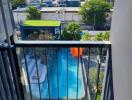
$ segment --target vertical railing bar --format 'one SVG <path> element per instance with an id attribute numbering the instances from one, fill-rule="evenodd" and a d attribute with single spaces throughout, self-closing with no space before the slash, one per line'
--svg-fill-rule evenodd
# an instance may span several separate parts
<path id="1" fill-rule="evenodd" d="M 0 92 L 0 97 L 1 97 L 0 100 L 8 100 L 6 99 L 5 91 L 4 92 L 3 83 L 2 83 L 1 75 L 0 75 L 0 90 L 1 92 Z M 1 74 L 1 73 L 0 73 Z"/>
<path id="2" fill-rule="evenodd" d="M 5 71 L 3 64 L 1 53 L 0 54 L 0 62 L 1 64 L 0 69 L 1 77 L 3 84 L 3 85 L 5 92 L 7 100 L 11 100 L 10 99 L 12 100 L 11 95 L 9 90 L 8 83 L 6 76 Z"/>
<path id="3" fill-rule="evenodd" d="M 107 100 L 113 100 L 115 99 L 111 99 L 111 91 L 110 86 L 109 84 L 109 88 Z"/>
<path id="4" fill-rule="evenodd" d="M 110 95 L 111 99 L 112 100 L 114 100 L 114 96 L 113 85 L 113 77 L 112 72 L 110 72 L 111 76 L 110 74 L 110 85 L 111 97 Z"/>
<path id="5" fill-rule="evenodd" d="M 113 81 L 112 77 L 113 79 L 112 74 L 112 65 L 111 52 L 111 47 L 109 47 L 108 49 L 108 53 L 107 57 L 108 55 L 108 60 L 107 65 L 106 74 L 104 86 L 104 91 L 102 97 L 103 100 L 108 100 L 108 97 L 109 89 L 111 93 L 110 100 L 114 100 L 114 98 L 113 91 L 114 93 L 113 88 Z M 111 86 L 112 86 L 112 87 L 111 88 Z"/>
<path id="6" fill-rule="evenodd" d="M 86 84 L 88 88 L 89 82 L 88 84 L 89 80 L 89 69 L 90 65 L 89 67 L 90 61 L 90 46 L 88 49 L 88 59 L 86 72 L 87 77 L 86 75 L 87 79 L 87 83 Z M 88 91 L 85 93 L 87 93 L 86 96 L 88 99 Z"/>
<path id="7" fill-rule="evenodd" d="M 103 47 L 99 48 L 99 55 L 98 64 L 97 73 L 96 86 L 97 90 L 95 96 L 95 100 L 97 100 L 97 96 L 98 90 L 99 81 L 100 69 L 101 64 L 102 52 L 102 48 Z"/>
<path id="8" fill-rule="evenodd" d="M 5 30 L 5 33 L 8 44 L 9 49 L 8 52 L 11 65 L 13 77 L 14 77 L 14 84 L 17 91 L 16 94 L 17 94 L 17 98 L 20 100 L 23 98 L 23 94 L 21 90 L 20 92 L 20 84 L 18 80 L 19 80 L 19 76 L 17 76 L 18 73 L 16 71 L 14 62 L 14 58 L 12 53 L 11 42 L 8 29 L 7 24 L 6 16 L 4 15 L 6 15 L 4 11 L 4 6 L 2 0 L 0 0 L 1 14 L 2 12 L 3 18 L 3 22 Z M 9 6 L 9 2 L 7 1 L 8 6 Z"/>
<path id="9" fill-rule="evenodd" d="M 86 72 L 87 68 L 86 70 L 87 66 L 87 64 L 85 67 L 85 61 L 83 64 L 83 59 L 85 58 L 81 57 L 80 58 L 81 65 L 82 71 L 82 73 L 84 85 L 85 89 L 84 87 L 86 98 L 86 100 L 91 100 L 90 96 L 89 87 L 87 85 L 87 70 Z"/>
<path id="10" fill-rule="evenodd" d="M 49 79 L 48 66 L 48 59 L 47 55 L 48 51 L 47 53 L 47 48 L 45 48 L 45 52 L 46 62 L 47 73 L 46 77 L 47 75 L 47 79 L 48 83 L 46 84 L 48 84 L 48 88 L 49 100 L 50 100 L 50 90 L 49 83 Z"/>
<path id="11" fill-rule="evenodd" d="M 107 100 L 105 99 L 106 97 L 107 85 L 108 81 L 109 69 L 108 64 L 109 66 L 108 62 L 109 64 L 109 47 L 105 47 L 107 48 L 106 60 L 105 64 L 106 64 L 105 72 L 104 73 L 104 77 L 102 91 L 102 92 L 101 96 L 102 94 L 101 99 L 103 100 Z"/>
<path id="12" fill-rule="evenodd" d="M 39 71 L 37 61 L 37 55 L 35 49 L 36 48 L 33 48 L 35 59 L 36 71 L 37 71 L 38 83 L 39 90 L 40 100 L 42 99 L 41 94 L 40 79 L 39 76 Z"/>
<path id="13" fill-rule="evenodd" d="M 87 74 L 88 72 L 88 78 L 89 76 L 89 69 L 90 65 L 89 67 L 90 63 L 90 52 L 91 48 L 89 46 L 88 53 L 88 68 L 87 72 L 88 70 Z M 88 85 L 88 84 L 87 83 L 87 85 Z"/>
<path id="14" fill-rule="evenodd" d="M 29 86 L 30 95 L 30 99 L 33 100 L 32 93 L 31 85 L 29 72 L 27 60 L 25 52 L 25 49 L 23 47 L 23 52 L 25 64 L 26 69 L 27 73 L 27 77 Z"/>
<path id="15" fill-rule="evenodd" d="M 7 58 L 7 54 L 4 53 L 6 52 L 2 52 L 1 55 L 3 59 L 1 60 L 3 60 L 3 64 L 6 65 L 4 67 L 6 75 L 7 75 L 7 79 L 9 87 L 10 92 L 13 99 L 14 100 L 16 99 L 16 95 L 15 97 L 16 92 L 14 88 L 13 87 L 14 82 L 12 81 L 11 77 L 11 73 L 9 67 L 10 69 L 10 66 Z"/>
<path id="16" fill-rule="evenodd" d="M 110 87 L 111 95 L 111 99 L 114 100 L 114 96 L 113 85 L 113 80 L 112 67 L 112 56 L 111 47 L 109 47 L 109 58 L 108 62 L 109 60 L 108 65 L 110 73 Z"/>
<path id="17" fill-rule="evenodd" d="M 78 100 L 78 80 L 79 68 L 79 62 L 80 58 L 79 60 L 80 56 L 80 48 L 78 46 L 77 50 L 78 48 L 78 53 L 77 66 L 77 95 L 76 99 Z"/>
<path id="18" fill-rule="evenodd" d="M 58 100 L 59 100 L 59 77 L 58 64 L 58 56 L 57 47 L 56 50 L 56 63 L 57 67 L 56 65 L 57 69 L 57 81 L 58 93 Z"/>
<path id="19" fill-rule="evenodd" d="M 67 49 L 67 100 L 68 100 L 68 47 Z"/>
<path id="20" fill-rule="evenodd" d="M 9 52 L 9 55 L 10 55 L 12 62 L 10 61 L 12 67 L 12 72 L 14 77 L 14 84 L 17 91 L 16 93 L 19 100 L 21 100 L 22 99 L 22 93 L 20 93 L 21 92 L 19 86 L 20 86 L 19 81 L 18 81 L 19 79 L 18 78 L 19 78 L 16 73 L 15 66 L 14 66 L 14 61 L 13 60 L 15 60 L 13 59 L 13 55 L 11 50 L 11 48 L 9 48 L 9 51 L 8 52 Z M 2 5 L 3 3 L 2 1 L 0 1 L 0 5 L 1 5 L 1 11 L 3 16 L 3 23 L 4 23 L 4 27 L 5 27 L 5 35 L 6 35 L 6 38 L 8 43 L 8 47 L 11 47 L 11 40 L 10 40 L 9 32 L 8 32 L 8 29 L 6 24 L 7 24 L 6 22 L 8 21 L 6 20 L 6 16 L 5 17 L 4 6 Z M 8 6 L 9 6 L 9 2 L 7 1 Z M 8 7 L 9 8 L 9 7 Z"/>
<path id="21" fill-rule="evenodd" d="M 20 96 L 21 100 L 25 100 L 24 99 L 25 94 L 24 96 L 24 91 L 23 84 L 21 78 L 21 71 L 18 58 L 17 53 L 17 49 L 13 44 L 13 47 L 9 49 L 11 53 L 10 52 L 11 58 L 9 57 L 8 56 L 8 61 L 13 65 L 13 68 L 16 70 L 14 70 L 16 74 L 16 78 L 18 78 L 17 81 L 17 85 L 18 85 L 17 89 L 19 89 L 20 93 L 19 91 L 18 93 L 21 97 Z M 14 60 L 11 62 L 10 62 L 11 60 L 12 59 Z M 16 91 L 17 91 L 18 90 L 16 90 Z"/>
<path id="22" fill-rule="evenodd" d="M 21 83 L 20 76 L 17 74 L 21 74 L 19 73 L 21 72 L 17 73 L 16 68 L 18 68 L 18 66 L 14 66 L 16 65 L 14 64 L 18 62 L 13 62 L 15 61 L 13 60 L 18 58 L 14 58 L 13 52 L 13 48 L 9 48 L 8 51 L 9 60 L 10 64 L 13 77 L 14 81 L 14 85 L 16 89 L 17 93 L 16 91 L 17 97 L 19 100 L 23 100 L 24 98 L 24 96 L 23 91 L 20 90 L 21 86 L 20 85 Z"/>
<path id="23" fill-rule="evenodd" d="M 105 100 L 109 100 L 108 98 L 108 95 L 109 95 L 109 89 L 110 89 L 110 73 L 108 74 L 108 83 L 107 83 L 107 88 L 106 87 L 107 91 L 106 91 L 106 99 Z M 111 99 L 110 100 L 111 100 Z"/>
<path id="24" fill-rule="evenodd" d="M 104 89 L 103 100 L 107 100 L 105 99 L 104 99 L 106 96 L 107 91 L 106 93 L 107 89 L 108 79 L 109 73 L 108 69 L 109 71 L 109 67 L 106 72 L 106 80 L 105 84 Z"/>
<path id="25" fill-rule="evenodd" d="M 108 97 L 109 86 L 110 80 L 110 76 L 109 69 L 108 67 L 108 71 L 107 74 L 108 72 L 107 76 L 107 80 L 105 81 L 107 81 L 105 85 L 105 94 L 103 98 L 103 100 L 109 100 L 107 99 Z"/>

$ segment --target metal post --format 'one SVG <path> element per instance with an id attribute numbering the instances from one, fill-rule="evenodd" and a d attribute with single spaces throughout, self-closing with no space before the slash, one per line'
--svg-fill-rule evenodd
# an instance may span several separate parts
<path id="1" fill-rule="evenodd" d="M 101 62 L 102 50 L 102 46 L 99 51 L 99 57 L 98 62 L 97 75 L 96 84 L 97 92 L 96 90 L 95 100 L 97 100 L 98 87 L 100 78 L 99 79 L 100 72 Z"/>
<path id="2" fill-rule="evenodd" d="M 47 82 L 48 87 L 48 91 L 49 99 L 50 100 L 51 96 L 50 98 L 50 85 L 49 76 L 48 63 L 48 55 L 47 48 L 45 48 L 45 57 L 46 63 L 47 73 L 46 77 L 47 75 L 47 80 L 48 84 Z"/>
<path id="3" fill-rule="evenodd" d="M 110 76 L 110 89 L 111 95 L 110 96 L 110 100 L 114 100 L 114 96 L 113 85 L 113 79 L 112 66 L 112 58 L 111 47 L 109 47 L 109 57 L 108 64 Z"/>
<path id="4" fill-rule="evenodd" d="M 89 69 L 90 65 L 89 67 L 90 63 L 90 50 L 91 50 L 89 46 L 88 51 L 88 58 L 87 63 L 86 74 L 86 78 L 87 78 L 86 82 L 86 86 L 89 87 L 89 82 L 88 84 L 89 80 Z M 87 93 L 86 96 L 88 99 L 88 91 L 85 93 Z"/>
<path id="5" fill-rule="evenodd" d="M 4 65 L 2 59 L 1 52 L 0 55 L 0 65 L 1 63 L 0 70 L 0 75 L 3 85 L 4 90 L 5 92 L 6 98 L 3 99 L 12 100 L 11 94 L 9 90 L 8 82 L 7 77 L 5 71 Z"/>
<path id="6" fill-rule="evenodd" d="M 41 92 L 40 79 L 39 69 L 37 61 L 37 56 L 35 48 L 33 48 L 33 50 L 35 58 L 35 63 L 37 75 L 38 82 L 39 92 L 40 100 L 42 99 Z"/>
<path id="7" fill-rule="evenodd" d="M 23 53 L 25 62 L 25 64 L 27 75 L 28 82 L 30 95 L 30 99 L 33 100 L 32 93 L 31 85 L 30 78 L 28 65 L 26 56 L 24 47 L 23 49 Z"/>
<path id="8" fill-rule="evenodd" d="M 4 88 L 3 87 L 3 83 L 1 78 L 1 74 L 0 76 L 0 100 L 7 100 Z"/>
<path id="9" fill-rule="evenodd" d="M 79 66 L 80 54 L 80 48 L 78 46 L 77 50 L 78 48 L 78 52 L 77 65 L 77 90 L 76 99 L 78 100 L 78 79 L 79 75 L 78 77 L 79 71 Z"/>
<path id="10" fill-rule="evenodd" d="M 68 100 L 68 47 L 67 49 L 67 100 Z"/>
<path id="11" fill-rule="evenodd" d="M 14 100 L 16 99 L 16 94 L 15 96 L 16 92 L 13 85 L 11 84 L 15 84 L 14 83 L 11 77 L 9 76 L 12 76 L 11 72 L 9 68 L 10 64 L 8 61 L 8 56 L 6 52 L 5 51 L 1 51 L 1 53 L 3 64 L 5 66 L 3 66 L 5 70 L 6 76 L 7 74 L 7 79 L 10 91 L 11 95 Z"/>
<path id="12" fill-rule="evenodd" d="M 57 85 L 58 89 L 57 87 L 58 95 L 58 100 L 59 100 L 59 70 L 58 66 L 59 68 L 58 63 L 58 52 L 56 47 L 56 61 L 57 73 Z"/>

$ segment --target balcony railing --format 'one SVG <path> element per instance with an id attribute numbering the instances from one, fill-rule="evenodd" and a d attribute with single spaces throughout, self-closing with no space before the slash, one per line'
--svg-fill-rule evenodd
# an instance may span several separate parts
<path id="1" fill-rule="evenodd" d="M 0 60 L 1 64 L 0 71 L 0 95 L 1 99 L 8 100 L 32 100 L 37 99 L 35 100 L 54 99 L 52 100 L 61 99 L 72 99 L 93 100 L 97 100 L 99 97 L 103 100 L 114 100 L 113 91 L 113 86 L 111 56 L 111 44 L 108 42 L 92 42 L 70 41 L 21 41 L 14 43 L 10 48 L 6 45 L 0 45 Z"/>

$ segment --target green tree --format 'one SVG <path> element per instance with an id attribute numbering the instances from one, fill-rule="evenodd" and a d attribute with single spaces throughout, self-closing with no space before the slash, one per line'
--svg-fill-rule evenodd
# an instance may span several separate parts
<path id="1" fill-rule="evenodd" d="M 28 12 L 27 19 L 32 20 L 37 20 L 41 19 L 41 12 L 35 7 L 29 7 L 27 11 L 26 10 L 27 14 Z"/>
<path id="2" fill-rule="evenodd" d="M 102 41 L 103 39 L 103 33 L 97 33 L 94 38 L 95 41 Z"/>
<path id="3" fill-rule="evenodd" d="M 109 41 L 110 36 L 110 32 L 105 32 L 103 35 L 103 40 L 108 41 Z"/>
<path id="4" fill-rule="evenodd" d="M 11 0 L 11 3 L 13 8 L 18 8 L 16 7 L 20 6 L 26 5 L 26 0 Z"/>
<path id="5" fill-rule="evenodd" d="M 67 27 L 65 28 L 67 29 L 64 29 L 61 36 L 62 38 L 62 40 L 80 40 L 81 38 L 80 31 L 81 33 L 81 28 L 79 24 L 72 22 L 70 23 L 69 23 Z"/>
<path id="6" fill-rule="evenodd" d="M 80 15 L 81 13 L 84 22 L 87 24 L 95 25 L 94 24 L 96 25 L 94 26 L 99 25 L 100 25 L 106 22 L 107 12 L 109 12 L 112 7 L 112 5 L 108 2 L 104 0 L 89 0 L 91 1 L 87 1 L 81 8 L 79 12 Z"/>
<path id="7" fill-rule="evenodd" d="M 62 32 L 61 37 L 62 40 L 72 40 L 72 35 L 66 30 L 68 29 L 64 29 Z"/>
<path id="8" fill-rule="evenodd" d="M 90 40 L 90 34 L 88 33 L 84 33 L 81 38 L 81 40 L 86 41 Z"/>

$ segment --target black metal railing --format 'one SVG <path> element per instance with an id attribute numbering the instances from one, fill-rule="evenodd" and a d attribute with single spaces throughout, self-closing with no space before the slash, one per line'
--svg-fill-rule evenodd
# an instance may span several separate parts
<path id="1" fill-rule="evenodd" d="M 17 64 L 15 61 L 16 58 L 14 58 L 15 56 L 18 57 L 15 54 L 15 50 L 14 46 L 9 47 L 6 43 L 5 44 L 1 44 L 0 47 L 0 99 L 3 100 L 23 100 L 24 98 L 24 97 L 22 89 L 22 84 L 20 82 L 20 73 L 18 68 L 16 67 L 19 67 L 15 65 Z"/>
<path id="2" fill-rule="evenodd" d="M 51 99 L 72 99 L 93 100 L 97 100 L 97 98 L 101 97 L 102 94 L 102 100 L 113 100 L 113 89 L 111 63 L 111 44 L 108 42 L 94 42 L 66 41 L 20 41 L 16 43 L 15 42 L 14 47 L 10 49 L 12 53 L 16 73 L 12 73 L 17 75 L 15 76 L 12 75 L 12 80 L 14 83 L 13 87 L 15 92 L 11 91 L 8 92 L 10 92 L 17 97 L 21 97 L 23 96 L 25 100 L 31 100 L 38 99 L 36 100 Z M 0 81 L 0 82 L 2 90 L 0 90 L 0 94 L 4 93 L 6 98 L 6 95 L 8 95 L 1 91 L 8 90 L 3 88 L 4 81 Z M 16 80 L 14 79 L 16 76 L 20 76 Z M 20 96 L 17 92 L 19 88 L 20 92 Z M 12 59 L 9 59 L 11 64 Z M 9 84 L 6 85 L 10 85 L 10 81 L 6 83 L 9 83 Z M 11 58 L 9 55 L 5 56 Z M 21 82 L 19 79 L 21 76 Z M 6 80 L 8 78 L 2 78 Z M 12 86 L 7 86 L 7 87 L 11 87 Z M 12 98 L 12 100 L 16 100 L 14 99 Z M 108 62 L 108 67 L 107 65 Z M 111 95 L 108 94 L 110 93 Z"/>
<path id="3" fill-rule="evenodd" d="M 4 30 L 8 44 L 5 43 L 0 45 L 0 100 L 33 100 L 54 99 L 52 100 L 61 99 L 76 99 L 93 100 L 97 100 L 101 96 L 103 100 L 114 100 L 113 89 L 112 69 L 111 48 L 109 42 L 92 42 L 70 41 L 20 41 L 11 45 L 10 33 L 14 34 L 14 27 L 12 27 L 12 32 L 7 28 L 13 26 L 13 18 L 9 19 L 11 20 L 11 24 L 9 24 L 10 21 L 8 20 L 11 15 L 12 18 L 12 14 L 10 9 L 8 0 L 0 0 L 0 10 L 2 14 L 2 18 L 4 27 Z M 108 50 L 108 56 L 105 55 Z M 9 15 L 7 18 L 5 16 Z M 105 64 L 103 67 L 103 62 Z M 5 40 L 5 37 L 2 38 Z"/>
<path id="4" fill-rule="evenodd" d="M 108 59 L 105 61 L 107 61 L 106 65 L 107 63 L 107 67 L 105 71 L 105 75 L 103 85 L 102 98 L 102 100 L 114 100 L 114 95 L 113 84 L 113 80 L 112 67 L 112 59 L 111 48 L 109 48 L 109 52 L 108 50 L 107 55 L 108 55 L 106 59 Z"/>

